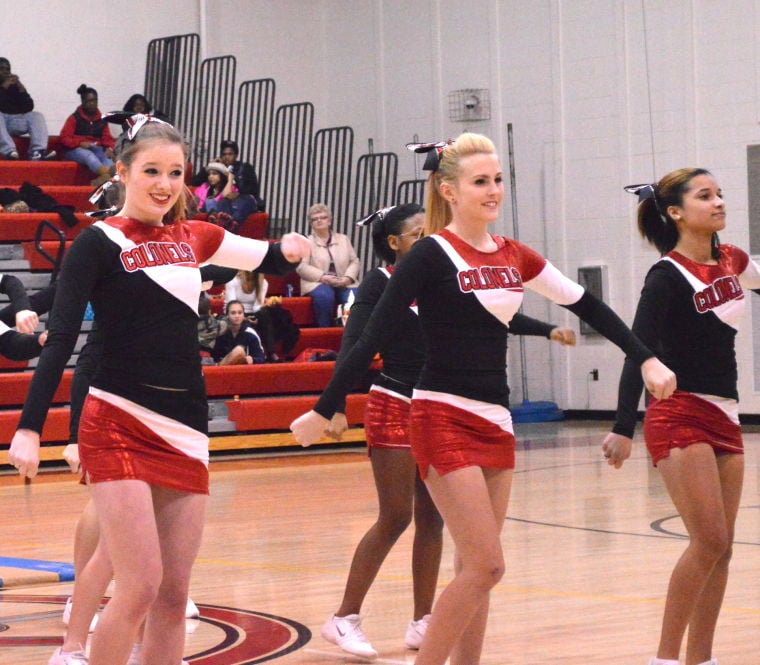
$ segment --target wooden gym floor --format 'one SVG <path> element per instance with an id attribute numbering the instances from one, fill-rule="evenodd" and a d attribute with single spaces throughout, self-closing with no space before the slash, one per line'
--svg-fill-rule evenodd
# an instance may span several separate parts
<path id="1" fill-rule="evenodd" d="M 508 519 L 503 535 L 508 572 L 493 594 L 483 665 L 642 665 L 654 654 L 669 571 L 684 547 L 683 527 L 639 439 L 631 460 L 618 472 L 606 465 L 599 449 L 607 424 L 570 422 L 516 426 L 520 448 Z M 204 541 L 194 572 L 191 596 L 201 609 L 201 621 L 189 621 L 186 654 L 194 665 L 237 665 L 265 662 L 299 665 L 357 662 L 318 636 L 322 623 L 338 607 L 353 549 L 375 518 L 376 502 L 369 463 L 361 450 L 212 463 L 212 490 Z M 0 556 L 71 562 L 73 528 L 88 495 L 69 473 L 46 473 L 25 487 L 16 476 L 0 476 L 0 504 L 3 508 Z M 714 653 L 722 665 L 757 665 L 760 661 L 760 433 L 746 432 L 746 481 L 738 522 L 732 567 Z M 0 588 L 0 665 L 44 664 L 64 631 L 60 617 L 71 583 L 37 583 Z M 363 628 L 385 663 L 414 663 L 414 653 L 403 648 L 403 635 L 411 616 L 410 533 L 405 533 L 391 553 L 365 603 Z M 440 579 L 441 588 L 452 576 L 452 547 L 447 535 Z"/>

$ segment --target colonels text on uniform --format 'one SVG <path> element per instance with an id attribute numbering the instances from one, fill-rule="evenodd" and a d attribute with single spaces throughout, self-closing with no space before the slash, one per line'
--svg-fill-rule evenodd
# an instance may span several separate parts
<path id="1" fill-rule="evenodd" d="M 195 256 L 190 245 L 185 242 L 148 242 L 139 244 L 121 252 L 120 259 L 126 271 L 131 272 L 149 267 L 185 263 L 195 263 Z"/>
<path id="2" fill-rule="evenodd" d="M 463 293 L 467 293 L 471 291 L 497 289 L 513 289 L 522 287 L 522 280 L 519 272 L 516 267 L 506 266 L 481 266 L 465 270 L 461 270 L 458 274 L 458 279 L 460 288 Z"/>

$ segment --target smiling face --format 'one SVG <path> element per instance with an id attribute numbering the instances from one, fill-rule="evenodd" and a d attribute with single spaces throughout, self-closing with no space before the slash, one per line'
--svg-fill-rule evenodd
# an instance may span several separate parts
<path id="1" fill-rule="evenodd" d="M 706 174 L 701 174 L 692 178 L 683 194 L 681 206 L 669 206 L 667 211 L 669 215 L 675 222 L 680 234 L 689 233 L 709 237 L 725 228 L 726 213 L 721 189 L 713 176 Z"/>
<path id="2" fill-rule="evenodd" d="M 442 182 L 440 191 L 443 197 L 449 202 L 454 219 L 470 222 L 490 223 L 497 220 L 504 193 L 501 166 L 497 155 L 492 153 L 475 153 L 462 158 L 459 164 L 459 174 L 454 183 Z"/>
<path id="3" fill-rule="evenodd" d="M 166 140 L 157 139 L 145 142 L 135 154 L 129 168 L 122 162 L 117 162 L 117 172 L 126 189 L 125 203 L 122 214 L 150 225 L 162 226 L 164 216 L 169 212 L 183 192 L 184 178 L 184 154 L 180 145 Z"/>

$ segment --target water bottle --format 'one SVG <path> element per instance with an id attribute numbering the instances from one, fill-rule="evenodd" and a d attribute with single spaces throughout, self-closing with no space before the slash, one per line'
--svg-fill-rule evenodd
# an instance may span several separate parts
<path id="1" fill-rule="evenodd" d="M 294 289 L 292 284 L 287 284 L 286 287 L 286 296 L 288 297 L 292 297 L 293 295 Z"/>

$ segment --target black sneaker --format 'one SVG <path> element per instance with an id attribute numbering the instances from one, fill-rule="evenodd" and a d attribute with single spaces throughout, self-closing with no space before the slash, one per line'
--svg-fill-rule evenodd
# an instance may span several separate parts
<path id="1" fill-rule="evenodd" d="M 14 160 L 14 161 L 19 159 L 19 154 L 15 150 L 3 155 L 4 159 L 9 160 Z"/>

